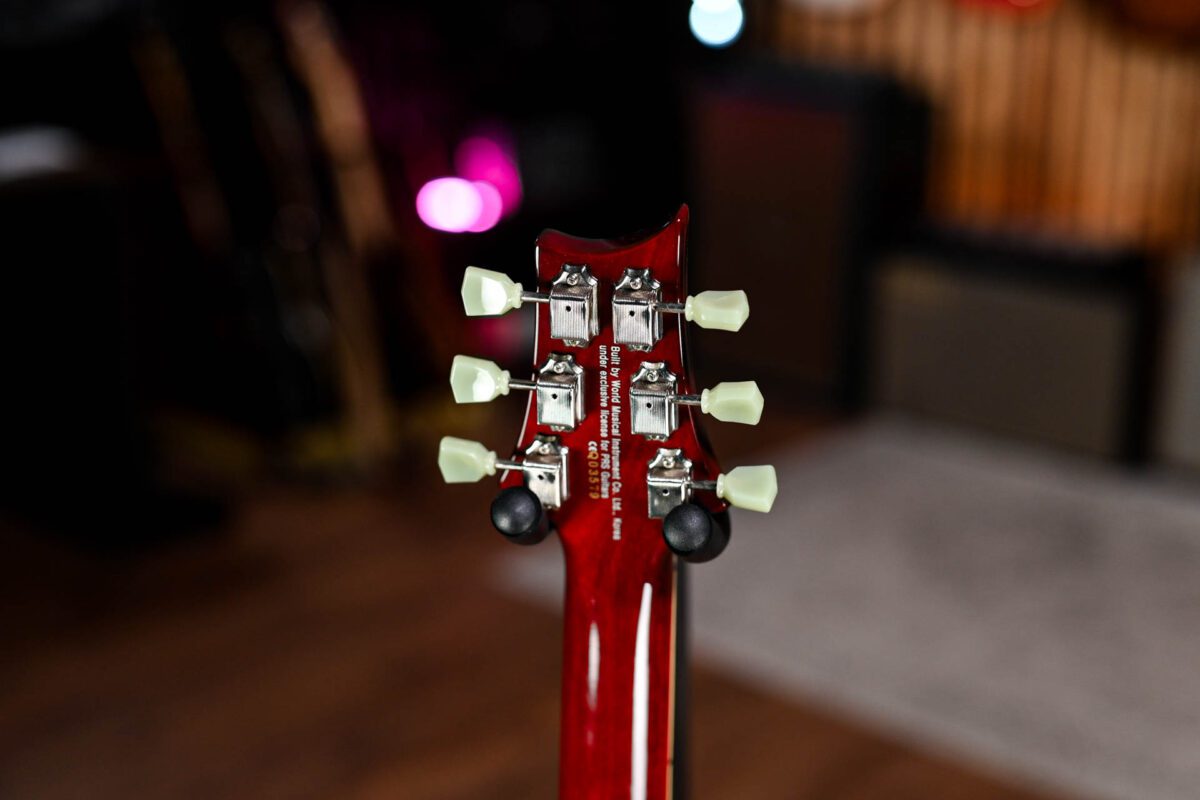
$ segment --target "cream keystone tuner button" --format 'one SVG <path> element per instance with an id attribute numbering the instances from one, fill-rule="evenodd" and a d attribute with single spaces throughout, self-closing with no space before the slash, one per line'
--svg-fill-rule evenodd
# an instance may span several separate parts
<path id="1" fill-rule="evenodd" d="M 774 467 L 769 465 L 761 466 L 743 466 L 735 468 L 728 473 L 719 475 L 716 484 L 716 495 L 736 507 L 761 512 L 769 512 L 777 495 L 777 479 Z"/>
<path id="2" fill-rule="evenodd" d="M 468 267 L 464 273 L 461 294 L 465 311 L 468 316 L 492 316 L 501 315 L 512 309 L 520 307 L 523 301 L 523 290 L 522 285 L 512 280 L 506 274 L 476 267 Z"/>
<path id="3" fill-rule="evenodd" d="M 740 382 L 722 382 L 711 388 L 703 390 L 700 397 L 700 407 L 702 412 L 708 414 L 721 421 L 753 425 L 757 425 L 760 420 L 764 406 L 764 398 L 754 381 L 742 381 Z"/>
<path id="4" fill-rule="evenodd" d="M 491 361 L 457 354 L 453 360 L 450 375 L 450 382 L 454 398 L 457 403 L 477 403 L 488 402 L 501 395 L 508 395 L 510 387 L 510 373 Z"/>
<path id="5" fill-rule="evenodd" d="M 444 436 L 439 444 L 438 466 L 446 483 L 470 483 L 480 481 L 485 475 L 495 475 L 497 457 L 495 452 L 487 450 L 481 443 L 449 436 Z"/>
<path id="6" fill-rule="evenodd" d="M 724 291 L 710 290 L 686 298 L 684 309 L 685 319 L 698 325 L 702 328 L 729 331 L 738 331 L 749 317 L 749 306 L 747 294 L 741 290 Z"/>

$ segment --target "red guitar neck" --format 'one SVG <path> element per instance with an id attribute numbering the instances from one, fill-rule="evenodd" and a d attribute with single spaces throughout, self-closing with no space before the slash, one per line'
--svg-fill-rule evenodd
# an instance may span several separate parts
<path id="1" fill-rule="evenodd" d="M 630 564 L 619 558 L 598 561 L 594 550 L 564 542 L 567 574 L 565 609 L 560 776 L 560 797 L 564 800 L 631 798 L 635 800 L 664 800 L 672 796 L 677 606 L 673 559 L 668 552 L 652 563 Z"/>

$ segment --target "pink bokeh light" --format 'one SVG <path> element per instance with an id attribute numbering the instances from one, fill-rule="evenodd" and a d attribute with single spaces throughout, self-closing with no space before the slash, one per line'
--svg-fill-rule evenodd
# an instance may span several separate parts
<path id="1" fill-rule="evenodd" d="M 416 197 L 416 207 L 418 215 L 425 224 L 434 229 L 451 232 L 461 232 L 469 230 L 479 222 L 484 209 L 484 201 L 479 190 L 472 182 L 457 177 L 444 177 L 429 181 L 422 186 Z"/>
<path id="2" fill-rule="evenodd" d="M 504 208 L 502 198 L 498 190 L 491 184 L 485 181 L 474 181 L 472 183 L 479 195 L 481 202 L 481 210 L 475 222 L 466 229 L 471 232 L 483 232 L 492 228 L 500 221 Z"/>
<path id="3" fill-rule="evenodd" d="M 502 202 L 502 216 L 508 216 L 517 210 L 523 197 L 521 180 L 513 148 L 500 137 L 478 135 L 470 137 L 461 142 L 455 153 L 455 163 L 458 174 L 467 180 L 486 182 L 496 189 Z"/>

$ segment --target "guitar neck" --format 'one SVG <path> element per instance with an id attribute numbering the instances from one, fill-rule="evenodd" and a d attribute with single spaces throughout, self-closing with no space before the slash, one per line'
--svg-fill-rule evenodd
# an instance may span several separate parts
<path id="1" fill-rule="evenodd" d="M 621 558 L 600 559 L 589 547 L 565 542 L 566 578 L 560 765 L 560 799 L 573 800 L 628 797 L 632 800 L 677 800 L 675 766 L 681 731 L 677 730 L 678 673 L 686 669 L 681 609 L 681 592 L 674 559 L 668 554 L 652 562 L 623 563 Z"/>

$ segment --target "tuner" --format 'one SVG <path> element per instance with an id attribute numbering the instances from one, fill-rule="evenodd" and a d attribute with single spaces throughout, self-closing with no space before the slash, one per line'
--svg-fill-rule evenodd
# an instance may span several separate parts
<path id="1" fill-rule="evenodd" d="M 584 370 L 575 361 L 574 357 L 568 354 L 551 353 L 532 380 L 514 379 L 494 362 L 461 355 L 456 356 L 452 362 L 450 381 L 455 401 L 459 403 L 477 403 L 490 401 L 501 395 L 507 395 L 511 388 L 534 391 L 537 404 L 537 422 L 559 431 L 573 430 L 583 418 Z"/>
<path id="2" fill-rule="evenodd" d="M 498 458 L 496 453 L 485 448 L 481 443 L 447 436 L 440 440 L 438 466 L 446 483 L 465 483 L 476 482 L 487 476 L 494 475 L 498 469 L 522 471 L 525 484 L 538 498 L 544 507 L 557 508 L 568 498 L 569 490 L 567 478 L 568 448 L 560 443 L 557 436 L 538 434 L 519 460 Z"/>
<path id="3" fill-rule="evenodd" d="M 549 305 L 550 336 L 574 347 L 584 347 L 599 333 L 598 304 L 598 282 L 586 266 L 565 264 L 546 293 L 525 291 L 521 285 L 502 273 L 469 266 L 465 272 L 461 292 L 465 311 L 468 316 L 497 316 L 519 307 L 525 302 L 545 303 Z"/>
<path id="4" fill-rule="evenodd" d="M 738 331 L 749 316 L 749 303 L 745 291 L 708 291 L 686 298 L 684 303 L 661 302 L 661 283 L 654 279 L 649 268 L 627 268 L 613 288 L 612 304 L 614 341 L 636 350 L 650 350 L 662 336 L 662 313 L 678 313 L 703 328 L 730 331 Z"/>
<path id="5" fill-rule="evenodd" d="M 692 480 L 693 462 L 679 449 L 660 448 L 647 466 L 647 492 L 649 516 L 659 518 L 665 517 L 677 507 L 689 501 L 694 490 L 712 491 L 720 498 L 737 507 L 760 512 L 769 512 L 777 494 L 777 477 L 773 466 L 743 466 L 719 475 L 715 481 Z"/>
<path id="6" fill-rule="evenodd" d="M 678 427 L 678 405 L 698 406 L 703 413 L 710 414 L 718 420 L 753 425 L 759 424 L 765 401 L 754 381 L 722 382 L 697 394 L 676 394 L 678 379 L 663 362 L 641 362 L 639 370 L 633 375 L 630 388 L 631 422 L 632 432 L 652 439 L 667 439 Z"/>

